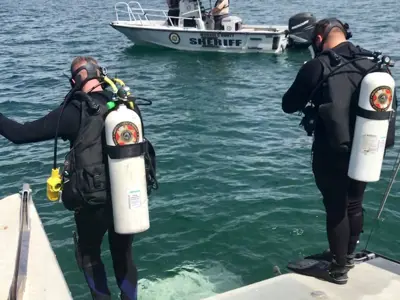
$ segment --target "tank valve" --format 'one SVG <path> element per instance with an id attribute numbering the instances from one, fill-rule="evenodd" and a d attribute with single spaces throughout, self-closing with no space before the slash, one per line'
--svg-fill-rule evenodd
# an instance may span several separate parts
<path id="1" fill-rule="evenodd" d="M 122 101 L 128 101 L 128 97 L 131 95 L 130 88 L 127 86 L 123 86 L 118 90 L 117 95 L 118 99 Z"/>

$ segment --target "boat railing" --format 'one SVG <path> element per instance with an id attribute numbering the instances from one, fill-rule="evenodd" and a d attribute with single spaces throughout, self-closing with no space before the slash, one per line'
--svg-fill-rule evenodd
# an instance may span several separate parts
<path id="1" fill-rule="evenodd" d="M 28 258 L 31 231 L 30 210 L 30 206 L 32 201 L 31 190 L 29 184 L 24 184 L 21 192 L 20 220 L 19 238 L 15 264 L 13 280 L 10 288 L 8 300 L 22 300 L 25 289 L 27 278 L 27 272 Z"/>
<path id="2" fill-rule="evenodd" d="M 120 14 L 128 15 L 130 21 L 150 21 L 151 18 L 161 18 L 166 19 L 168 18 L 167 11 L 162 10 L 150 9 L 143 9 L 140 3 L 135 1 L 128 2 L 130 3 L 122 2 L 116 2 L 115 7 L 116 17 L 117 21 L 121 21 L 120 18 Z"/>
<path id="3" fill-rule="evenodd" d="M 129 21 L 139 21 L 142 26 L 147 25 L 153 21 L 160 20 L 166 21 L 169 20 L 172 27 L 183 27 L 179 25 L 179 24 L 183 24 L 183 20 L 191 20 L 202 21 L 202 18 L 188 17 L 180 16 L 176 17 L 172 16 L 168 16 L 168 10 L 154 9 L 144 9 L 139 2 L 135 1 L 131 1 L 127 3 L 125 2 L 117 2 L 114 7 L 115 7 L 116 21 L 126 21 L 126 19 L 121 19 L 119 14 L 124 15 L 129 17 Z M 185 14 L 189 15 L 198 12 L 197 8 L 196 10 L 186 12 Z M 178 19 L 178 24 L 178 25 L 173 25 L 172 19 Z"/>

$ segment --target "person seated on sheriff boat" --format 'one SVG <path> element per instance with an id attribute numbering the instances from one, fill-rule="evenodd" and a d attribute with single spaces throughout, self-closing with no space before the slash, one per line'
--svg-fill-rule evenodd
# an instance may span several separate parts
<path id="1" fill-rule="evenodd" d="M 212 15 L 213 15 L 215 24 L 214 29 L 217 30 L 223 30 L 222 23 L 221 23 L 223 18 L 225 18 L 229 16 L 229 0 L 217 0 L 215 3 L 214 7 L 211 11 Z"/>
<path id="2" fill-rule="evenodd" d="M 172 18 L 168 18 L 168 24 L 171 26 L 177 26 L 179 21 L 178 17 L 179 17 L 180 12 L 179 5 L 180 0 L 167 0 L 167 4 L 169 8 L 168 14 L 169 15 L 167 16 Z"/>

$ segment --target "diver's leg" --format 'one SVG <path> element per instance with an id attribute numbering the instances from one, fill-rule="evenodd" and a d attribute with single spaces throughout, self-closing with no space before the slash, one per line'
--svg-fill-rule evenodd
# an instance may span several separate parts
<path id="1" fill-rule="evenodd" d="M 326 152 L 319 152 L 314 152 L 313 159 L 313 171 L 315 178 L 316 184 L 322 195 L 326 213 L 326 224 L 329 246 L 334 258 L 331 267 L 331 276 L 339 283 L 344 283 L 348 280 L 346 274 L 347 252 L 350 234 L 350 228 L 347 213 L 347 207 L 348 203 L 347 190 L 349 184 L 349 180 L 346 170 L 347 160 L 345 155 L 339 155 Z"/>
<path id="2" fill-rule="evenodd" d="M 349 201 L 348 206 L 348 216 L 350 224 L 350 237 L 348 247 L 348 254 L 351 259 L 355 250 L 361 233 L 363 229 L 363 209 L 362 204 L 367 183 L 354 180 L 350 178 L 350 183 L 348 191 L 348 197 Z"/>
<path id="3" fill-rule="evenodd" d="M 104 208 L 100 207 L 92 210 L 86 209 L 75 213 L 75 219 L 78 235 L 78 241 L 79 259 L 78 263 L 83 272 L 93 298 L 97 300 L 108 300 L 112 298 L 107 284 L 107 279 L 105 269 L 101 257 L 101 247 L 102 239 L 107 229 L 107 224 L 103 217 L 103 212 Z"/>
<path id="4" fill-rule="evenodd" d="M 138 273 L 132 257 L 132 243 L 134 235 L 128 234 L 120 234 L 116 233 L 112 224 L 109 229 L 109 235 L 108 235 L 113 263 L 113 266 L 117 283 L 121 291 L 121 300 L 137 300 L 137 289 Z"/>

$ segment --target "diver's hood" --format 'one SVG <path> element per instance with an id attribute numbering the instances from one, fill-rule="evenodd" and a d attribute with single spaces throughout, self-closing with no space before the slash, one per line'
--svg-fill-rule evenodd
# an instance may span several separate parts
<path id="1" fill-rule="evenodd" d="M 333 48 L 332 49 L 339 55 L 347 59 L 353 59 L 355 54 L 359 53 L 364 51 L 360 47 L 356 46 L 347 40 L 339 44 Z M 308 51 L 309 51 L 312 58 L 314 58 L 323 52 L 319 52 L 316 56 L 316 52 L 312 44 L 308 47 Z"/>

